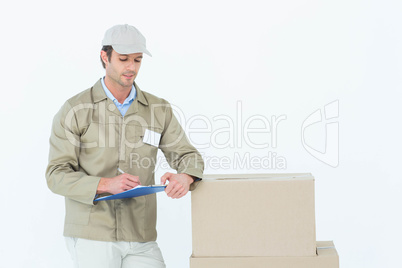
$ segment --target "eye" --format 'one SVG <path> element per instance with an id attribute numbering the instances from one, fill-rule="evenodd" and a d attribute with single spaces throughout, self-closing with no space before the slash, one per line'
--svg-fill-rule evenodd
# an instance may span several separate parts
<path id="1" fill-rule="evenodd" d="M 120 58 L 120 61 L 127 61 L 127 58 Z"/>
<path id="2" fill-rule="evenodd" d="M 139 63 L 140 61 L 141 63 L 141 59 L 135 59 L 135 62 Z"/>

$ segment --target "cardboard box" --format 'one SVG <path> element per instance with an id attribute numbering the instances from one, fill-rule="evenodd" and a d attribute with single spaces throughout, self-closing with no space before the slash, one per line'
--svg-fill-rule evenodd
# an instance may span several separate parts
<path id="1" fill-rule="evenodd" d="M 305 257 L 196 257 L 190 256 L 190 268 L 265 268 L 269 267 L 270 268 L 339 268 L 339 257 L 332 241 L 327 241 L 323 242 L 317 241 L 317 253 L 315 256 Z"/>
<path id="2" fill-rule="evenodd" d="M 310 174 L 239 174 L 235 175 L 206 175 L 192 193 L 192 231 L 193 257 L 220 256 L 315 256 L 316 251 L 314 192 L 314 177 Z"/>

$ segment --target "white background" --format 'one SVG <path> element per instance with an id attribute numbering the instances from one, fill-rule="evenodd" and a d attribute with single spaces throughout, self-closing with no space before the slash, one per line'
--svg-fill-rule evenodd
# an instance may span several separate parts
<path id="1" fill-rule="evenodd" d="M 153 57 L 145 57 L 137 81 L 142 89 L 165 98 L 179 107 L 187 117 L 202 115 L 212 120 L 216 115 L 226 115 L 235 120 L 237 103 L 241 101 L 244 122 L 250 116 L 259 115 L 269 119 L 273 116 L 287 115 L 278 125 L 277 148 L 255 149 L 243 142 L 231 148 L 199 148 L 206 157 L 233 157 L 234 153 L 263 157 L 270 151 L 286 159 L 286 169 L 243 169 L 207 167 L 206 173 L 280 172 L 310 172 L 316 177 L 316 212 L 317 240 L 333 240 L 340 256 L 341 267 L 400 267 L 402 183 L 399 170 L 401 147 L 401 116 L 402 32 L 402 1 L 320 1 L 316 0 L 254 1 L 62 1 L 23 1 L 4 3 L 0 11 L 1 57 L 1 196 L 0 249 L 1 267 L 71 267 L 62 232 L 64 216 L 64 199 L 48 191 L 44 174 L 47 163 L 48 143 L 52 118 L 66 99 L 93 85 L 104 73 L 99 60 L 100 45 L 105 30 L 116 24 L 128 23 L 136 26 L 144 34 Z M 158 240 L 168 267 L 188 267 L 188 259 L 191 254 L 191 236 L 190 195 L 180 200 L 170 200 L 161 193 L 158 197 Z M 304 148 L 301 141 L 301 125 L 311 113 L 334 101 L 339 103 L 339 163 L 336 169 L 312 157 Z M 325 148 L 325 125 L 318 124 L 308 132 L 311 146 Z M 191 137 L 194 143 L 202 143 L 211 139 L 211 132 Z M 269 134 L 255 134 L 254 141 L 261 143 L 271 139 Z M 213 130 L 223 127 L 217 122 L 211 121 Z M 158 169 L 158 177 L 167 170 Z"/>

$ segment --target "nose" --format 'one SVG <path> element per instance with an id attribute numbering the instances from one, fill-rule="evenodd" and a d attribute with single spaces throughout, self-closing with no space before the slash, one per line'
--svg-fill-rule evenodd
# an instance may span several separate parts
<path id="1" fill-rule="evenodd" d="M 126 67 L 127 69 L 127 71 L 132 71 L 133 73 L 135 69 L 135 65 L 134 61 L 129 61 Z"/>

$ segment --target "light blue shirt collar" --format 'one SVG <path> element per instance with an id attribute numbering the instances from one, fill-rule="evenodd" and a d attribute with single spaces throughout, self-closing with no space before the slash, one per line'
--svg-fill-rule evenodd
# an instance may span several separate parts
<path id="1" fill-rule="evenodd" d="M 101 83 L 103 87 L 104 91 L 108 98 L 112 100 L 122 115 L 123 116 L 124 116 L 132 102 L 133 102 L 137 95 L 135 86 L 133 85 L 129 95 L 128 96 L 121 105 L 118 101 L 106 86 L 104 82 L 104 76 L 101 80 Z"/>

